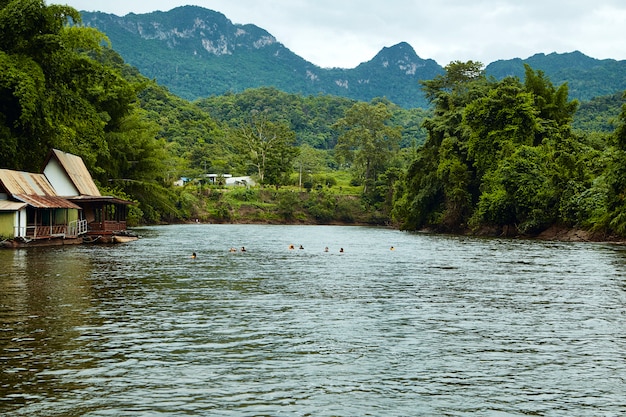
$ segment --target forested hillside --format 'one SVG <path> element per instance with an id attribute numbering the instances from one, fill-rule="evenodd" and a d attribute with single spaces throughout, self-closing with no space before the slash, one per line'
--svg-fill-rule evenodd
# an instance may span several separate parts
<path id="1" fill-rule="evenodd" d="M 207 97 L 193 102 L 177 96 L 127 63 L 109 46 L 103 33 L 80 25 L 80 14 L 69 7 L 45 4 L 42 0 L 17 0 L 0 5 L 0 167 L 37 172 L 51 147 L 82 156 L 102 192 L 136 200 L 139 204 L 131 214 L 136 221 L 150 223 L 193 220 L 226 221 L 392 224 L 408 230 L 426 229 L 460 233 L 484 233 L 533 236 L 551 227 L 581 228 L 605 235 L 626 236 L 626 113 L 621 92 L 582 103 L 570 97 L 568 84 L 554 85 L 547 74 L 526 64 L 523 77 L 489 78 L 481 62 L 450 62 L 439 75 L 419 83 L 429 104 L 428 110 L 406 109 L 381 96 L 367 101 L 327 95 L 287 93 L 270 86 Z M 225 187 L 225 175 L 251 176 L 257 186 Z M 207 174 L 216 174 L 216 183 L 209 183 Z M 183 176 L 185 186 L 173 186 Z"/>
<path id="2" fill-rule="evenodd" d="M 428 107 L 428 103 L 418 82 L 443 74 L 442 63 L 419 57 L 411 45 L 404 42 L 383 49 L 370 60 L 350 69 L 320 68 L 293 53 L 266 31 L 252 24 L 240 25 L 234 24 L 223 14 L 200 7 L 186 6 L 167 11 L 121 16 L 96 12 L 82 12 L 84 23 L 103 32 L 110 38 L 113 47 L 127 62 L 177 95 L 190 100 L 229 93 L 238 93 L 250 88 L 271 87 L 290 93 L 308 95 L 328 94 L 363 101 L 384 97 L 403 108 Z M 516 76 L 523 80 L 525 64 L 542 71 L 556 84 L 568 83 L 570 96 L 581 101 L 587 101 L 595 97 L 611 95 L 626 90 L 626 61 L 593 59 L 579 52 L 538 54 L 525 59 L 519 58 L 486 63 L 486 74 L 500 80 L 508 76 Z"/>
<path id="3" fill-rule="evenodd" d="M 547 54 L 537 54 L 525 59 L 500 60 L 489 64 L 486 69 L 486 74 L 501 79 L 508 76 L 516 76 L 523 80 L 525 73 L 524 65 L 528 65 L 535 69 L 543 71 L 552 82 L 559 85 L 564 83 L 568 84 L 570 96 L 581 101 L 587 101 L 597 97 L 610 95 L 626 90 L 626 61 L 618 61 L 611 59 L 598 60 L 587 56 L 576 50 L 575 52 L 559 54 L 555 53 Z"/>
<path id="4" fill-rule="evenodd" d="M 221 13 L 195 6 L 182 6 L 169 11 L 144 14 L 130 14 L 122 17 L 98 12 L 82 12 L 84 23 L 107 34 L 114 48 L 127 62 L 136 67 L 146 76 L 153 78 L 179 96 L 190 100 L 228 93 L 237 93 L 252 88 L 271 86 L 286 92 L 307 95 L 329 94 L 364 101 L 383 96 L 402 107 L 425 107 L 426 103 L 418 83 L 419 79 L 429 79 L 443 71 L 435 61 L 418 57 L 410 45 L 403 43 L 384 49 L 373 59 L 353 69 L 321 68 L 305 60 L 292 52 L 265 30 L 250 24 L 244 25 L 234 24 Z"/>

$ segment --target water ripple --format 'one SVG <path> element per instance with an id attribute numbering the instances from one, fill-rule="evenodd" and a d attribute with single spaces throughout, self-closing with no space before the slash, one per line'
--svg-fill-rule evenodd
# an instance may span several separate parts
<path id="1" fill-rule="evenodd" d="M 626 303 L 626 251 L 610 245 L 556 243 L 418 235 L 377 228 L 191 225 L 147 228 L 140 233 L 145 237 L 131 245 L 0 252 L 0 261 L 9 268 L 0 277 L 0 414 L 23 416 L 317 415 L 476 415 L 615 416 L 625 414 L 626 338 L 624 315 Z M 230 247 L 246 246 L 247 252 L 228 253 Z M 303 245 L 305 250 L 288 250 L 289 244 Z"/>

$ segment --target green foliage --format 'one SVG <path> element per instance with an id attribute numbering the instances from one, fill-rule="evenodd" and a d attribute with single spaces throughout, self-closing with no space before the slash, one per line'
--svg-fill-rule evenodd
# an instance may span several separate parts
<path id="1" fill-rule="evenodd" d="M 295 146 L 295 133 L 289 129 L 288 124 L 270 121 L 264 114 L 253 113 L 250 120 L 237 129 L 235 146 L 244 157 L 255 167 L 261 187 L 265 185 L 273 185 L 277 188 L 286 184 L 291 173 L 293 160 L 298 155 L 298 150 Z"/>
<path id="2" fill-rule="evenodd" d="M 568 99 L 572 84 L 553 85 L 545 73 L 524 65 L 520 77 L 487 78 L 480 62 L 453 62 L 421 84 L 432 109 L 404 109 L 383 97 L 364 102 L 322 94 L 305 96 L 266 87 L 206 98 L 193 103 L 178 97 L 129 66 L 108 45 L 108 39 L 97 30 L 81 26 L 79 13 L 66 6 L 47 6 L 40 0 L 0 2 L 0 167 L 38 171 L 48 150 L 53 147 L 80 155 L 103 192 L 140 202 L 131 208 L 129 219 L 132 223 L 177 221 L 194 218 L 211 221 L 357 222 L 383 225 L 391 216 L 404 229 L 430 228 L 447 231 L 464 231 L 470 228 L 493 227 L 533 234 L 553 224 L 588 228 L 626 236 L 626 109 L 620 96 L 602 97 L 581 105 Z M 209 173 L 257 176 L 261 186 L 274 185 L 276 191 L 203 185 L 203 175 Z M 171 183 L 182 175 L 195 179 L 189 186 L 173 188 Z M 362 80 L 377 72 L 372 64 L 358 67 Z M 267 68 L 257 72 L 261 78 L 285 69 Z M 183 70 L 174 77 L 181 81 L 192 74 Z M 244 63 L 244 57 L 233 55 L 230 64 Z M 253 66 L 237 68 L 253 74 L 260 69 Z M 207 73 L 216 84 L 226 81 Z M 336 69 L 333 76 L 348 75 Z M 177 66 L 174 60 L 162 66 Z"/>
<path id="3" fill-rule="evenodd" d="M 575 115 L 572 126 L 575 130 L 585 132 L 604 132 L 608 133 L 613 132 L 617 123 L 623 101 L 621 92 L 607 96 L 598 97 L 586 102 L 581 102 L 580 106 Z"/>
<path id="4" fill-rule="evenodd" d="M 210 114 L 212 118 L 231 127 L 236 127 L 247 122 L 253 112 L 265 114 L 270 120 L 280 120 L 288 123 L 290 129 L 297 133 L 297 145 L 306 144 L 317 149 L 331 149 L 336 145 L 337 135 L 330 127 L 355 102 L 344 98 L 325 96 L 304 96 L 282 92 L 274 88 L 265 87 L 256 89 L 250 89 L 238 94 L 228 94 L 221 96 L 213 96 L 199 101 L 198 106 Z"/>
<path id="5" fill-rule="evenodd" d="M 164 149 L 164 142 L 155 138 L 159 126 L 146 119 L 142 109 L 136 105 L 136 94 L 147 82 L 128 69 L 118 55 L 106 47 L 106 37 L 96 30 L 79 26 L 80 14 L 68 6 L 47 5 L 41 0 L 17 0 L 4 3 L 0 10 L 0 123 L 0 167 L 38 172 L 49 149 L 56 148 L 81 156 L 97 183 L 104 189 L 110 187 L 141 202 L 139 207 L 131 209 L 130 220 L 156 222 L 180 217 L 181 213 L 172 203 L 173 197 L 164 177 L 170 154 Z"/>
<path id="6" fill-rule="evenodd" d="M 387 125 L 387 121 L 391 118 L 391 113 L 384 103 L 373 104 L 357 103 L 333 126 L 341 132 L 336 149 L 336 155 L 351 164 L 355 168 L 357 178 L 362 178 L 364 183 L 364 193 L 368 193 L 368 187 L 375 182 L 379 174 L 385 170 L 394 154 L 398 150 L 401 134 L 398 128 Z"/>
<path id="7" fill-rule="evenodd" d="M 167 168 L 173 177 L 181 175 L 194 177 L 211 172 L 220 174 L 245 171 L 228 140 L 226 133 L 213 119 L 208 113 L 194 104 L 173 95 L 165 89 L 151 81 L 138 95 L 147 118 L 159 126 L 158 137 L 166 140 L 169 152 L 173 155 L 172 166 Z"/>
<path id="8" fill-rule="evenodd" d="M 235 188 L 228 193 L 230 198 L 238 201 L 247 202 L 254 201 L 259 199 L 259 191 L 246 188 Z"/>
<path id="9" fill-rule="evenodd" d="M 331 221 L 335 218 L 336 208 L 336 201 L 331 195 L 323 192 L 317 192 L 319 193 L 312 194 L 305 206 L 309 213 L 314 217 L 317 222 L 323 223 L 327 223 Z"/>
<path id="10" fill-rule="evenodd" d="M 555 221 L 554 202 L 554 193 L 548 175 L 545 156 L 540 148 L 525 145 L 520 147 L 511 155 L 503 160 L 494 171 L 491 171 L 483 183 L 483 192 L 480 197 L 477 210 L 474 214 L 475 219 L 480 219 L 492 224 L 506 225 L 515 224 L 519 232 L 524 233 L 538 232 Z"/>
<path id="11" fill-rule="evenodd" d="M 500 160 L 511 154 L 517 146 L 534 144 L 535 135 L 539 129 L 536 109 L 534 103 L 534 95 L 530 92 L 526 92 L 517 79 L 506 78 L 491 89 L 485 97 L 478 98 L 467 105 L 464 112 L 464 123 L 469 127 L 471 132 L 468 139 L 467 146 L 468 156 L 472 160 L 479 178 L 487 172 L 494 169 Z"/>
<path id="12" fill-rule="evenodd" d="M 526 65 L 539 70 L 556 85 L 561 85 L 567 83 L 570 95 L 574 98 L 583 102 L 592 100 L 596 97 L 607 96 L 626 89 L 626 80 L 623 75 L 626 67 L 626 61 L 618 61 L 611 59 L 598 60 L 587 56 L 578 51 L 567 53 L 552 53 L 548 54 L 538 53 L 526 59 L 517 58 L 509 60 L 499 60 L 488 65 L 486 69 L 487 75 L 500 79 L 510 76 L 514 76 L 523 79 L 526 71 Z"/>
<path id="13" fill-rule="evenodd" d="M 418 58 L 410 44 L 402 43 L 384 49 L 373 59 L 352 69 L 320 68 L 296 55 L 264 30 L 253 25 L 243 26 L 231 23 L 223 14 L 195 6 L 183 6 L 169 11 L 146 14 L 129 14 L 122 17 L 101 13 L 84 12 L 84 18 L 90 25 L 106 32 L 116 49 L 126 60 L 152 79 L 156 79 L 175 94 L 188 100 L 243 91 L 247 89 L 271 86 L 294 94 L 313 95 L 323 94 L 346 97 L 352 100 L 369 101 L 376 97 L 386 97 L 404 108 L 425 107 L 426 103 L 417 81 L 430 78 L 442 72 L 436 61 Z M 170 42 L 176 38 L 175 48 Z M 216 49 L 206 45 L 219 45 Z"/>
<path id="14" fill-rule="evenodd" d="M 86 149 L 88 156 L 106 152 L 106 144 L 103 137 L 104 127 L 120 116 L 119 106 L 123 109 L 128 103 L 122 95 L 126 93 L 127 86 L 117 73 L 90 57 L 87 52 L 97 54 L 101 52 L 100 43 L 105 39 L 103 35 L 90 29 L 81 30 L 69 29 L 66 24 L 70 21 L 81 21 L 77 11 L 66 6 L 46 6 L 42 0 L 20 0 L 6 3 L 0 9 L 0 93 L 0 120 L 2 124 L 0 166 L 11 168 L 36 171 L 50 148 L 58 148 L 77 153 Z M 111 108 L 112 101 L 120 104 L 117 109 Z M 93 159 L 85 158 L 89 166 Z M 74 117 L 80 113 L 81 118 Z"/>
<path id="15" fill-rule="evenodd" d="M 199 100 L 197 106 L 209 114 L 216 121 L 231 127 L 239 126 L 247 120 L 252 112 L 264 113 L 271 120 L 282 120 L 289 124 L 290 129 L 297 133 L 297 145 L 307 145 L 317 149 L 331 150 L 336 146 L 339 133 L 331 128 L 357 101 L 336 96 L 320 95 L 304 96 L 300 94 L 289 94 L 270 87 L 254 88 L 236 94 L 230 93 L 220 96 L 214 96 Z M 429 111 L 418 108 L 405 109 L 383 99 L 372 100 L 373 104 L 384 103 L 392 114 L 388 124 L 402 128 L 401 147 L 417 146 L 424 142 L 427 133 L 421 126 Z"/>
<path id="16" fill-rule="evenodd" d="M 461 98 L 466 95 L 468 88 L 473 82 L 485 79 L 482 63 L 471 61 L 464 62 L 458 61 L 454 61 L 444 67 L 445 73 L 437 76 L 430 80 L 424 80 L 420 81 L 425 92 L 426 97 L 430 102 L 435 104 L 438 109 L 446 109 L 450 110 L 455 101 L 448 101 L 452 98 Z"/>
<path id="17" fill-rule="evenodd" d="M 608 160 L 608 169 L 605 177 L 606 185 L 608 192 L 606 196 L 606 209 L 605 214 L 600 220 L 600 224 L 609 231 L 622 236 L 626 236 L 626 191 L 626 147 L 626 105 L 625 103 L 619 116 L 619 124 L 612 137 L 613 147 L 609 149 Z"/>
<path id="18" fill-rule="evenodd" d="M 280 216 L 286 221 L 290 221 L 295 219 L 299 202 L 298 194 L 294 192 L 287 192 L 285 193 L 281 193 L 277 204 L 277 210 Z"/>
<path id="19" fill-rule="evenodd" d="M 555 88 L 542 72 L 526 68 L 526 80 L 523 85 L 517 78 L 505 78 L 499 81 L 485 79 L 475 62 L 465 64 L 456 62 L 447 67 L 447 74 L 424 84 L 428 95 L 435 105 L 434 116 L 425 122 L 429 137 L 408 169 L 405 179 L 399 184 L 392 214 L 404 229 L 416 229 L 428 227 L 451 231 L 495 226 L 502 229 L 512 226 L 518 233 L 535 234 L 554 224 L 587 226 L 602 213 L 604 189 L 596 179 L 604 173 L 603 140 L 593 135 L 577 136 L 572 133 L 571 124 L 578 102 L 568 100 L 567 85 Z"/>

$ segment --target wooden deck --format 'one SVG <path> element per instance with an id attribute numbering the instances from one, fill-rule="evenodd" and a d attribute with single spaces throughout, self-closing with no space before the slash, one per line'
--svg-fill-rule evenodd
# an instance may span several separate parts
<path id="1" fill-rule="evenodd" d="M 26 227 L 25 231 L 22 235 L 29 239 L 39 239 L 62 238 L 75 238 L 87 232 L 87 224 L 85 220 L 80 220 L 78 221 L 74 221 L 67 225 L 36 226 L 31 225 Z"/>

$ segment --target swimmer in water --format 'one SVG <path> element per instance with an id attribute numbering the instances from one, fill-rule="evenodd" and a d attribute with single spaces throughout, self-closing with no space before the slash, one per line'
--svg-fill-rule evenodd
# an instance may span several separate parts
<path id="1" fill-rule="evenodd" d="M 246 248 L 242 246 L 241 248 L 241 252 L 246 252 Z"/>
<path id="2" fill-rule="evenodd" d="M 195 252 L 193 252 L 191 256 L 192 259 L 196 259 L 197 256 Z"/>
<path id="3" fill-rule="evenodd" d="M 342 248 L 340 248 L 339 252 L 342 253 L 344 253 L 344 249 Z"/>

